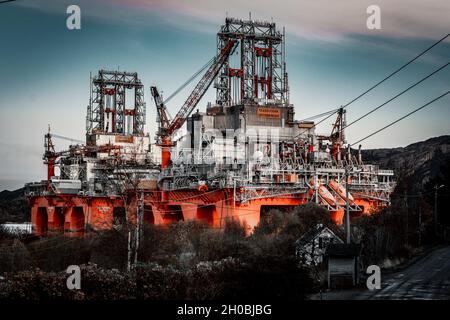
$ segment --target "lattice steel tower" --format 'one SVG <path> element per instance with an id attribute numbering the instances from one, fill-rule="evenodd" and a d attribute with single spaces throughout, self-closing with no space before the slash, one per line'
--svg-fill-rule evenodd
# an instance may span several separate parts
<path id="1" fill-rule="evenodd" d="M 223 66 L 214 84 L 217 91 L 216 104 L 225 106 L 256 103 L 260 99 L 269 99 L 278 104 L 288 104 L 289 100 L 286 68 L 284 56 L 284 33 L 277 31 L 275 23 L 269 22 L 226 18 L 225 22 L 217 36 L 217 47 L 219 51 L 231 39 L 239 41 L 240 61 L 239 66 L 235 67 L 231 66 L 229 60 Z"/>
<path id="2" fill-rule="evenodd" d="M 97 75 L 91 79 L 91 97 L 87 112 L 87 134 L 105 133 L 127 135 L 144 135 L 145 115 L 144 87 L 137 74 L 125 72 L 100 70 Z"/>

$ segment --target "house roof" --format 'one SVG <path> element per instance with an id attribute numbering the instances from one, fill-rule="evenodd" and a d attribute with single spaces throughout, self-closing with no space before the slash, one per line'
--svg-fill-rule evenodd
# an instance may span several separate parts
<path id="1" fill-rule="evenodd" d="M 322 224 L 319 224 L 315 226 L 317 227 L 311 229 L 301 236 L 296 242 L 296 246 L 301 246 L 306 244 L 310 242 L 321 234 L 325 231 L 326 231 L 333 235 L 335 238 L 340 240 L 340 242 L 343 242 L 341 238 L 336 235 L 331 229 L 327 227 Z"/>

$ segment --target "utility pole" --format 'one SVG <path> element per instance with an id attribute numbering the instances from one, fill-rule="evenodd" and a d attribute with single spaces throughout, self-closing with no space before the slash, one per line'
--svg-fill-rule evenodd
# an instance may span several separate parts
<path id="1" fill-rule="evenodd" d="M 445 186 L 443 185 L 438 186 L 436 183 L 434 190 L 435 188 L 434 211 L 434 226 L 435 236 L 437 236 L 438 230 L 438 217 L 437 206 L 437 202 L 438 190 Z"/>
<path id="2" fill-rule="evenodd" d="M 233 216 L 235 216 L 236 204 L 236 177 L 233 181 Z"/>
<path id="3" fill-rule="evenodd" d="M 404 194 L 404 202 L 405 210 L 406 220 L 406 224 L 405 241 L 406 245 L 408 245 L 409 241 L 409 210 L 408 208 L 407 193 L 405 189 Z"/>
<path id="4" fill-rule="evenodd" d="M 141 191 L 140 194 L 139 202 L 136 206 L 137 214 L 136 228 L 135 239 L 134 265 L 136 265 L 138 261 L 138 253 L 139 245 L 141 234 L 141 229 L 143 221 L 144 200 L 144 192 Z M 136 200 L 138 203 L 138 192 L 136 192 Z"/>
<path id="5" fill-rule="evenodd" d="M 315 203 L 318 204 L 319 202 L 318 193 L 319 185 L 318 187 L 318 182 L 317 171 L 315 171 L 314 176 L 314 189 Z"/>
<path id="6" fill-rule="evenodd" d="M 419 192 L 419 199 L 418 214 L 419 221 L 418 222 L 418 242 L 419 246 L 421 246 L 422 240 L 422 210 L 421 206 L 422 198 L 422 194 L 423 193 Z"/>
<path id="7" fill-rule="evenodd" d="M 348 166 L 346 166 L 345 169 L 345 179 L 346 199 L 346 226 L 347 240 L 346 238 L 347 244 L 350 244 L 351 242 L 351 235 L 350 222 L 349 203 L 349 192 L 348 175 L 349 177 L 348 170 Z"/>
<path id="8" fill-rule="evenodd" d="M 127 271 L 130 272 L 131 270 L 131 232 L 130 227 L 128 222 L 127 225 L 128 232 L 127 249 Z"/>

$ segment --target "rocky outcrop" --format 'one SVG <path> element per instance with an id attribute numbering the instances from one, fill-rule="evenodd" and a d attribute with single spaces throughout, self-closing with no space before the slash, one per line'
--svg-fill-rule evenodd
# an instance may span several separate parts
<path id="1" fill-rule="evenodd" d="M 410 176 L 416 186 L 423 186 L 443 175 L 443 171 L 450 166 L 450 134 L 444 136 L 436 137 L 409 145 L 405 147 L 361 150 L 364 163 L 378 164 L 382 169 L 391 169 L 395 170 L 396 175 Z"/>

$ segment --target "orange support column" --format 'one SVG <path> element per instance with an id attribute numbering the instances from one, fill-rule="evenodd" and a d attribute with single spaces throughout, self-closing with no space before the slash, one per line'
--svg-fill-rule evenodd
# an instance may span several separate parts
<path id="1" fill-rule="evenodd" d="M 246 233 L 248 235 L 252 233 L 254 228 L 258 225 L 260 220 L 260 216 L 261 204 L 257 203 L 250 203 L 247 205 L 236 205 L 233 209 L 233 219 L 237 219 L 240 223 L 242 225 L 245 227 Z"/>
<path id="2" fill-rule="evenodd" d="M 163 216 L 164 212 L 160 207 L 156 206 L 152 206 L 151 205 L 154 219 L 154 224 L 157 225 L 162 225 L 166 224 L 164 222 Z"/>
<path id="3" fill-rule="evenodd" d="M 63 231 L 64 229 L 64 212 L 65 208 L 63 207 L 53 207 L 53 206 L 47 208 L 48 222 L 48 231 L 54 233 L 58 233 Z"/>
<path id="4" fill-rule="evenodd" d="M 86 207 L 86 216 L 89 211 L 90 216 L 90 220 L 88 220 L 91 228 L 95 230 L 102 230 L 111 229 L 113 225 L 113 213 L 114 207 L 112 203 L 108 203 L 103 199 L 97 199 L 92 201 L 91 205 Z"/>
<path id="5" fill-rule="evenodd" d="M 32 221 L 34 228 L 34 233 L 39 236 L 43 236 L 47 235 L 48 227 L 48 221 L 47 208 L 45 207 L 34 207 L 32 210 Z"/>
<path id="6" fill-rule="evenodd" d="M 67 207 L 65 211 L 65 213 L 64 218 L 65 216 L 64 223 L 64 233 L 65 233 L 69 234 L 71 231 L 71 218 L 73 207 Z"/>
<path id="7" fill-rule="evenodd" d="M 216 227 L 214 222 L 217 222 L 217 212 L 215 204 L 210 204 L 212 205 L 200 205 L 198 206 L 195 219 L 197 219 L 206 223 L 210 226 L 212 227 Z"/>
<path id="8" fill-rule="evenodd" d="M 37 233 L 37 217 L 38 207 L 35 205 L 34 204 L 31 208 L 31 220 L 33 233 Z"/>
<path id="9" fill-rule="evenodd" d="M 65 223 L 64 230 L 67 235 L 72 236 L 80 236 L 84 234 L 85 228 L 85 217 L 83 207 L 79 206 L 75 206 L 77 207 L 69 207 L 66 213 L 65 218 Z"/>
<path id="10" fill-rule="evenodd" d="M 192 220 L 196 220 L 197 218 L 197 213 L 200 206 L 196 204 L 181 203 L 180 205 L 182 212 L 183 220 L 185 221 Z"/>
<path id="11" fill-rule="evenodd" d="M 345 214 L 344 209 L 338 209 L 340 210 L 330 212 L 331 218 L 337 225 L 341 226 L 343 223 L 344 216 Z"/>

